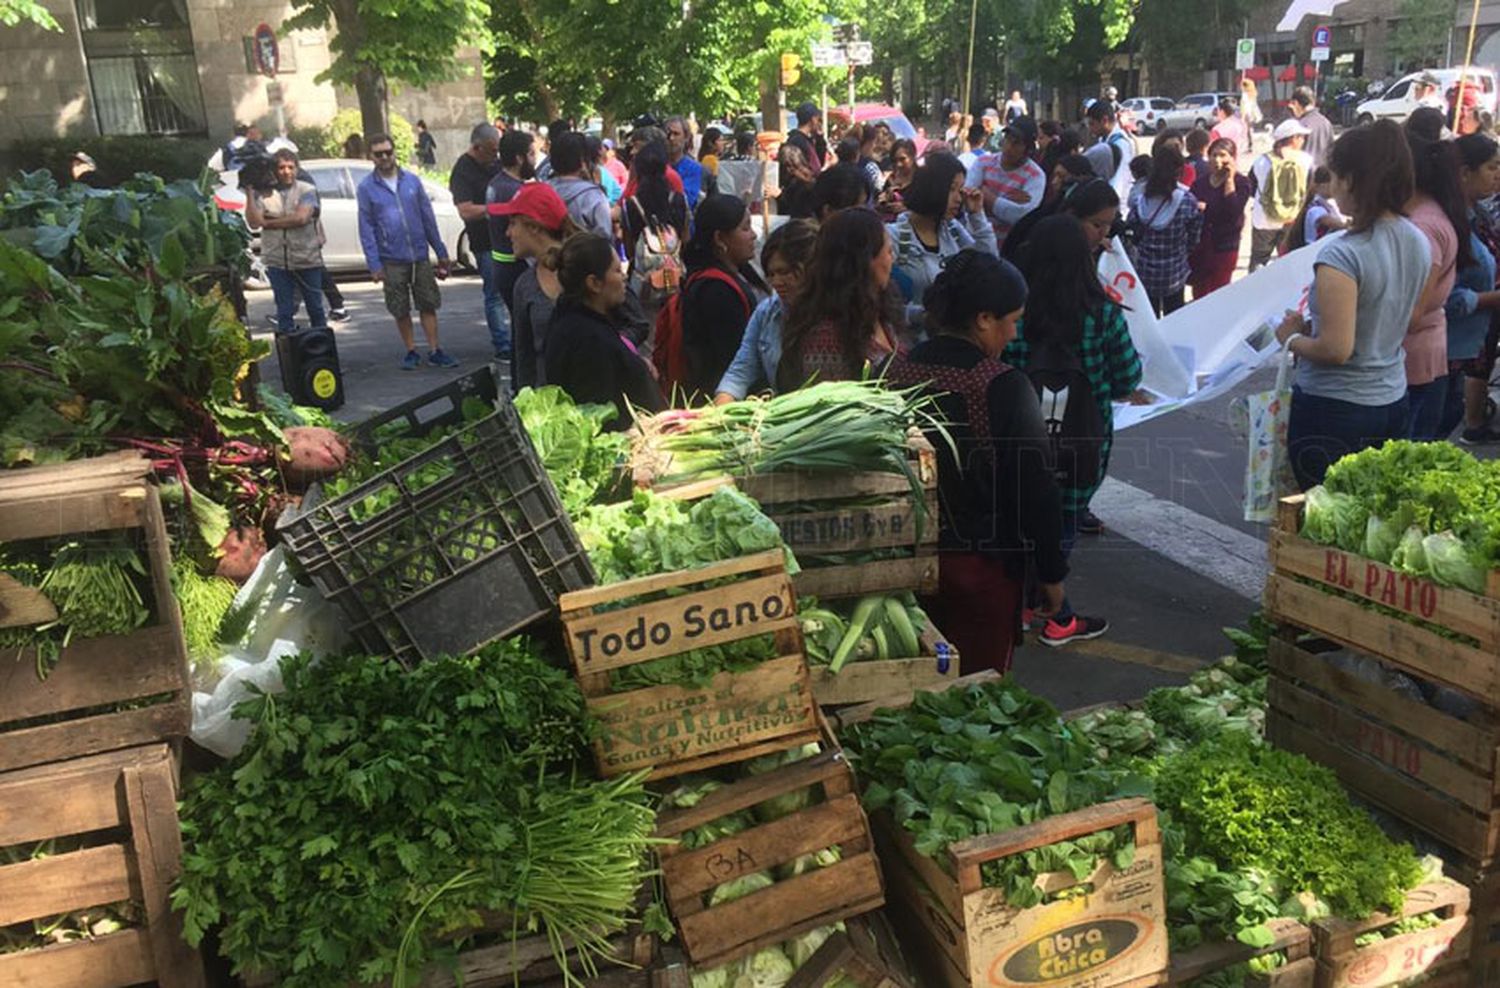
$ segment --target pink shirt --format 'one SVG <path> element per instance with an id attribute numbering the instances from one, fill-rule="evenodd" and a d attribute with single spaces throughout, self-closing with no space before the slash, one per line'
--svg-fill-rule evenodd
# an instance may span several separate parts
<path id="1" fill-rule="evenodd" d="M 1428 238 L 1432 259 L 1431 272 L 1438 277 L 1432 305 L 1415 314 L 1404 343 L 1408 387 L 1427 384 L 1448 373 L 1446 338 L 1446 319 L 1444 304 L 1455 283 L 1458 245 L 1457 235 L 1448 217 L 1437 203 L 1429 197 L 1419 193 L 1408 207 L 1407 217 Z"/>
<path id="2" fill-rule="evenodd" d="M 1244 121 L 1238 116 L 1231 116 L 1217 123 L 1210 131 L 1210 141 L 1225 137 L 1234 143 L 1237 154 L 1248 153 L 1251 149 L 1251 144 L 1248 138 L 1248 128 Z"/>

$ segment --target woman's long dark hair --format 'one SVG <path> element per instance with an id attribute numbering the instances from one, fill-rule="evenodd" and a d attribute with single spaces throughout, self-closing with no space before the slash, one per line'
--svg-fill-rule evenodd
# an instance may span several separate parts
<path id="1" fill-rule="evenodd" d="M 803 346 L 814 331 L 825 322 L 834 324 L 850 377 L 856 376 L 864 363 L 869 341 L 879 324 L 895 325 L 889 303 L 892 294 L 876 289 L 870 274 L 871 263 L 887 244 L 886 227 L 872 210 L 856 208 L 833 213 L 821 226 L 813 254 L 805 272 L 797 303 L 788 314 L 783 329 L 783 351 L 777 375 L 778 391 L 793 391 L 807 383 L 802 364 Z"/>
<path id="2" fill-rule="evenodd" d="M 653 217 L 664 224 L 671 218 L 671 188 L 666 179 L 667 153 L 665 146 L 659 142 L 649 142 L 636 153 L 631 163 L 636 182 L 635 196 L 645 214 L 644 219 L 649 220 Z"/>
<path id="3" fill-rule="evenodd" d="M 965 173 L 964 165 L 954 156 L 945 152 L 935 151 L 928 155 L 924 163 L 917 167 L 902 199 L 909 211 L 940 224 L 946 219 L 949 199 L 954 178 Z"/>
<path id="4" fill-rule="evenodd" d="M 1164 143 L 1155 146 L 1151 156 L 1152 165 L 1144 190 L 1145 197 L 1155 199 L 1167 199 L 1173 194 L 1184 170 L 1185 159 L 1181 151 L 1172 145 Z"/>
<path id="5" fill-rule="evenodd" d="M 1427 195 L 1439 205 L 1454 229 L 1458 244 L 1457 267 L 1463 268 L 1473 264 L 1467 203 L 1462 191 L 1459 173 L 1459 154 L 1453 142 L 1441 139 L 1433 140 L 1421 133 L 1421 118 L 1418 127 L 1406 126 L 1406 138 L 1412 155 L 1415 186 L 1418 192 Z"/>
<path id="6" fill-rule="evenodd" d="M 1070 215 L 1062 214 L 1045 219 L 1034 228 L 1018 261 L 1028 287 L 1022 334 L 1030 344 L 1052 341 L 1075 348 L 1081 340 L 1085 316 L 1101 309 L 1110 300 L 1100 281 L 1095 260 L 1080 221 Z"/>

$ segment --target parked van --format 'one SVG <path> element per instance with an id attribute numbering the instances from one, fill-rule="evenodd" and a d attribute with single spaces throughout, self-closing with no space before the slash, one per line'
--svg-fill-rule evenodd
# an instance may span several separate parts
<path id="1" fill-rule="evenodd" d="M 1424 76 L 1432 76 L 1439 82 L 1438 95 L 1446 100 L 1447 91 L 1457 86 L 1461 74 L 1468 84 L 1478 86 L 1479 108 L 1495 114 L 1497 103 L 1497 88 L 1495 71 L 1485 67 L 1451 68 L 1421 70 L 1404 76 L 1378 96 L 1359 103 L 1356 109 L 1356 121 L 1362 124 L 1372 122 L 1377 119 L 1391 119 L 1401 122 L 1421 105 L 1416 96 L 1416 82 Z"/>

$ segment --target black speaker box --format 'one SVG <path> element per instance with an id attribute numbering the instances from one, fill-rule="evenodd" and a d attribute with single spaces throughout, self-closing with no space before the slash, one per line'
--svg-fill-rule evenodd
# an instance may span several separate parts
<path id="1" fill-rule="evenodd" d="M 328 329 L 305 328 L 289 334 L 276 334 L 276 345 L 283 388 L 295 403 L 331 412 L 344 404 L 344 390 L 334 334 Z"/>

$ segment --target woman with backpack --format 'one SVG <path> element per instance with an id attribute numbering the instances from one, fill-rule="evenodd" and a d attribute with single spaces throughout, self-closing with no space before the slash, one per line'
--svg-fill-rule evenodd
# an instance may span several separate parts
<path id="1" fill-rule="evenodd" d="M 540 265 L 554 272 L 561 289 L 547 332 L 548 343 L 546 365 L 548 383 L 560 386 L 576 403 L 613 404 L 619 414 L 606 428 L 620 432 L 632 425 L 631 406 L 653 413 L 664 408 L 662 397 L 646 363 L 623 336 L 612 314 L 625 304 L 627 293 L 626 279 L 610 238 L 586 231 L 574 234 L 548 250 Z"/>
<path id="2" fill-rule="evenodd" d="M 1130 398 L 1142 380 L 1142 368 L 1120 305 L 1112 301 L 1100 281 L 1094 256 L 1081 223 L 1068 215 L 1047 218 L 1033 230 L 1021 262 L 1029 293 L 1019 335 L 1005 350 L 1001 359 L 1027 374 L 1041 400 L 1042 413 L 1053 442 L 1062 501 L 1064 554 L 1070 553 L 1089 503 L 1106 475 L 1113 434 L 1113 401 Z M 1047 620 L 1039 639 L 1043 645 L 1056 646 L 1100 636 L 1109 628 L 1106 619 L 1077 615 L 1065 600 L 1056 614 Z"/>
<path id="3" fill-rule="evenodd" d="M 1198 244 L 1190 255 L 1188 284 L 1196 300 L 1229 284 L 1237 264 L 1245 219 L 1246 206 L 1255 190 L 1250 177 L 1237 173 L 1235 147 L 1232 141 L 1221 137 L 1208 146 L 1208 165 L 1192 184 L 1193 197 L 1202 205 L 1203 228 Z"/>
<path id="4" fill-rule="evenodd" d="M 789 307 L 794 304 L 818 236 L 818 226 L 809 220 L 791 220 L 775 229 L 767 239 L 761 253 L 761 265 L 773 294 L 758 306 L 748 322 L 738 351 L 719 383 L 715 397 L 716 405 L 743 399 L 749 395 L 772 389 L 782 350 L 782 326 Z"/>
<path id="5" fill-rule="evenodd" d="M 967 248 L 953 256 L 923 293 L 930 338 L 892 360 L 885 379 L 894 388 L 922 387 L 935 398 L 949 436 L 932 436 L 938 459 L 941 564 L 938 596 L 922 603 L 963 655 L 967 668 L 1007 672 L 1020 637 L 1027 568 L 1035 570 L 1045 600 L 1041 612 L 1051 614 L 1066 600 L 1062 582 L 1067 574 L 1060 492 L 1053 474 L 1051 447 L 1029 378 L 1001 362 L 1000 355 L 1014 337 L 1028 289 L 1017 268 L 989 253 Z"/>
<path id="6" fill-rule="evenodd" d="M 1142 286 L 1159 317 L 1174 312 L 1185 304 L 1184 290 L 1190 274 L 1189 258 L 1200 239 L 1204 220 L 1197 199 L 1181 182 L 1185 159 L 1177 144 L 1163 143 L 1153 151 L 1150 172 L 1145 182 L 1132 191 L 1130 203 L 1130 224 L 1134 232 L 1135 262 Z"/>
<path id="7" fill-rule="evenodd" d="M 1420 441 L 1438 440 L 1447 392 L 1447 321 L 1445 305 L 1455 283 L 1457 270 L 1473 263 L 1467 207 L 1459 181 L 1459 157 L 1453 142 L 1441 138 L 1442 114 L 1434 108 L 1420 108 L 1409 117 L 1404 129 L 1411 156 L 1416 194 L 1407 205 L 1405 215 L 1426 235 L 1431 253 L 1431 270 L 1428 283 L 1410 323 L 1404 343 L 1407 391 L 1410 420 L 1410 438 Z"/>
<path id="8" fill-rule="evenodd" d="M 634 193 L 625 200 L 621 218 L 627 254 L 631 261 L 631 285 L 649 313 L 654 314 L 664 299 L 677 291 L 681 280 L 681 245 L 687 236 L 688 216 L 686 201 L 682 193 L 673 190 L 667 179 L 667 153 L 664 145 L 653 142 L 641 148 L 633 159 Z"/>
<path id="9" fill-rule="evenodd" d="M 898 333 L 902 317 L 899 292 L 888 292 L 895 257 L 885 227 L 873 211 L 859 207 L 832 213 L 824 221 L 795 306 L 788 315 L 783 328 L 783 350 L 774 382 L 779 393 L 794 391 L 813 381 L 850 380 L 882 367 L 898 349 Z"/>
<path id="10" fill-rule="evenodd" d="M 887 226 L 896 256 L 892 277 L 906 301 L 907 328 L 919 338 L 924 330 L 922 298 L 947 261 L 964 249 L 975 248 L 990 254 L 999 254 L 993 227 L 984 212 L 983 196 L 979 190 L 965 188 L 966 170 L 954 155 L 935 152 L 915 173 L 904 195 L 906 210 Z"/>
<path id="11" fill-rule="evenodd" d="M 1402 346 L 1406 330 L 1429 278 L 1431 250 L 1423 233 L 1402 214 L 1414 191 L 1412 156 L 1399 126 L 1390 120 L 1348 130 L 1335 141 L 1327 163 L 1334 174 L 1334 193 L 1351 220 L 1347 232 L 1318 246 L 1307 318 L 1290 311 L 1276 331 L 1277 338 L 1298 361 L 1288 421 L 1288 456 L 1298 484 L 1304 490 L 1321 483 L 1329 466 L 1346 455 L 1408 434 L 1408 404 Z"/>
<path id="12" fill-rule="evenodd" d="M 754 259 L 756 238 L 747 204 L 736 196 L 717 194 L 706 197 L 695 212 L 693 233 L 682 253 L 687 276 L 683 282 L 680 309 L 681 377 L 673 381 L 691 401 L 706 400 L 715 394 L 720 380 L 740 347 L 746 325 L 760 298 L 770 291 L 749 264 Z M 669 345 L 658 333 L 658 347 Z"/>

